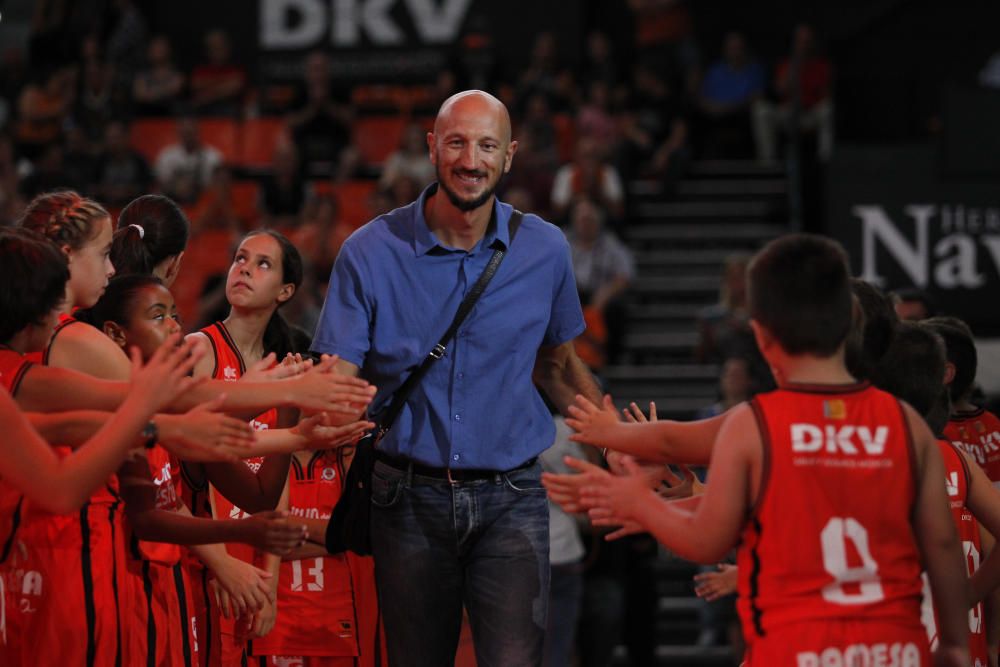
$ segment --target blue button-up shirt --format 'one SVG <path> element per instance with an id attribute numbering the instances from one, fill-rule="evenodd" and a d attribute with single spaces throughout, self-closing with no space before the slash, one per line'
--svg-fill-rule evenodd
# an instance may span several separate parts
<path id="1" fill-rule="evenodd" d="M 526 213 L 511 248 L 489 285 L 439 360 L 417 386 L 388 434 L 379 443 L 380 450 L 436 467 L 506 469 L 517 467 L 550 446 L 554 438 L 554 421 L 532 382 L 532 370 L 539 347 L 560 345 L 579 335 L 585 328 L 572 270 L 568 245 L 561 230 L 536 216 Z M 481 241 L 469 251 L 444 246 L 429 229 L 423 214 L 425 201 L 437 184 L 424 191 L 416 202 L 374 219 L 354 233 L 340 248 L 312 349 L 337 355 L 363 369 L 361 375 L 378 387 L 372 411 L 384 410 L 407 375 L 424 359 L 450 325 L 462 299 L 485 268 L 496 246 L 508 247 L 511 206 L 494 200 L 494 220 Z"/>

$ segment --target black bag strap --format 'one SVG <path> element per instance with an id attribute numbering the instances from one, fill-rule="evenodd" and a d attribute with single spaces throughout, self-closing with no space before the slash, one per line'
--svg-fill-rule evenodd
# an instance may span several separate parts
<path id="1" fill-rule="evenodd" d="M 398 416 L 413 390 L 435 362 L 443 357 L 451 340 L 473 308 L 498 269 L 507 252 L 504 248 L 498 247 L 494 251 L 487 265 L 471 289 L 462 300 L 451 324 L 434 347 L 419 365 L 407 378 L 395 393 L 388 409 L 379 421 L 378 430 L 379 437 L 385 434 Z M 514 238 L 524 215 L 515 209 L 512 213 L 508 222 L 508 239 L 507 250 L 513 244 Z"/>

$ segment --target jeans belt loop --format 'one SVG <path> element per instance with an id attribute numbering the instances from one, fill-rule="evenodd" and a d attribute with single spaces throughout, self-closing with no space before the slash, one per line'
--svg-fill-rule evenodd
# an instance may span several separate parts
<path id="1" fill-rule="evenodd" d="M 452 471 L 450 467 L 446 469 L 447 481 L 453 486 L 457 485 L 459 482 L 452 477 Z"/>
<path id="2" fill-rule="evenodd" d="M 412 460 L 410 460 L 407 465 L 405 478 L 406 484 L 406 488 L 412 488 L 413 484 L 413 469 L 414 465 Z"/>

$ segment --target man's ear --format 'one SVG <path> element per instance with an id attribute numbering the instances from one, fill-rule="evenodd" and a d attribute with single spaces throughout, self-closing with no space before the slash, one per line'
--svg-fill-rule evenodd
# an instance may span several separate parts
<path id="1" fill-rule="evenodd" d="M 117 345 L 123 349 L 126 349 L 127 343 L 127 337 L 123 328 L 117 323 L 110 321 L 106 321 L 102 328 L 104 333 Z"/>

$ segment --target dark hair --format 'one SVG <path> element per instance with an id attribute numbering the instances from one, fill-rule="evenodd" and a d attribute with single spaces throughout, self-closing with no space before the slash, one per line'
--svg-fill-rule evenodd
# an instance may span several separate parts
<path id="1" fill-rule="evenodd" d="M 282 280 L 283 284 L 293 283 L 297 291 L 303 282 L 304 272 L 303 260 L 297 248 L 289 239 L 277 231 L 266 229 L 250 232 L 243 240 L 259 235 L 267 235 L 274 239 L 280 246 L 282 253 L 281 259 L 282 265 Z M 282 315 L 276 310 L 272 315 L 265 329 L 263 337 L 263 346 L 265 353 L 275 352 L 279 361 L 289 353 L 303 352 L 296 343 L 296 338 L 291 328 Z M 279 304 L 279 308 L 291 300 Z"/>
<path id="2" fill-rule="evenodd" d="M 931 327 L 912 322 L 899 322 L 892 343 L 877 368 L 872 379 L 876 386 L 906 401 L 922 415 L 928 414 L 935 404 L 944 386 L 945 362 L 945 344 Z"/>
<path id="3" fill-rule="evenodd" d="M 936 317 L 922 321 L 925 325 L 929 327 L 943 339 L 946 351 L 947 361 L 955 366 L 955 375 L 949 386 L 949 392 L 952 402 L 956 403 L 968 398 L 972 391 L 976 376 L 978 361 L 978 356 L 971 330 L 964 321 L 951 317 Z"/>
<path id="4" fill-rule="evenodd" d="M 40 194 L 30 201 L 17 225 L 40 233 L 58 245 L 66 245 L 75 250 L 84 246 L 95 234 L 95 225 L 99 220 L 110 217 L 108 211 L 98 203 L 73 191 L 66 190 Z"/>
<path id="5" fill-rule="evenodd" d="M 130 319 L 129 315 L 140 291 L 151 286 L 163 286 L 162 280 L 152 275 L 140 274 L 132 274 L 123 276 L 115 276 L 108 284 L 103 295 L 91 308 L 76 310 L 74 317 L 99 329 L 103 329 L 104 324 L 109 321 L 128 326 Z"/>
<path id="6" fill-rule="evenodd" d="M 947 387 L 941 387 L 935 400 L 930 409 L 924 416 L 926 422 L 936 436 L 943 437 L 944 431 L 949 421 L 951 412 L 951 402 L 949 392 Z"/>
<path id="7" fill-rule="evenodd" d="M 894 309 L 890 298 L 872 284 L 857 278 L 851 278 L 851 287 L 858 309 L 845 349 L 845 364 L 849 372 L 858 379 L 870 379 L 881 359 L 890 347 L 899 319 Z"/>
<path id="8" fill-rule="evenodd" d="M 850 290 L 846 256 L 841 246 L 833 241 L 816 235 L 794 234 L 779 238 L 767 244 L 752 260 L 748 269 L 748 295 L 750 315 L 771 333 L 786 352 L 791 355 L 808 354 L 825 357 L 834 354 L 847 337 L 852 321 L 852 299 Z"/>
<path id="9" fill-rule="evenodd" d="M 184 213 L 173 200 L 161 195 L 143 195 L 130 202 L 122 211 L 119 217 L 111 248 L 111 260 L 118 274 L 151 274 L 156 266 L 165 259 L 179 254 L 185 250 L 190 236 L 190 224 Z"/>
<path id="10" fill-rule="evenodd" d="M 916 302 L 921 304 L 924 308 L 928 318 L 936 315 L 936 310 L 934 301 L 930 294 L 924 290 L 913 287 L 909 287 L 896 290 L 892 293 L 892 297 L 899 302 Z"/>
<path id="11" fill-rule="evenodd" d="M 47 315 L 60 305 L 65 297 L 66 284 L 70 276 L 67 257 L 55 244 L 37 232 L 21 228 L 0 228 L 0 342 L 8 342 L 19 332 L 29 326 L 43 324 Z"/>

